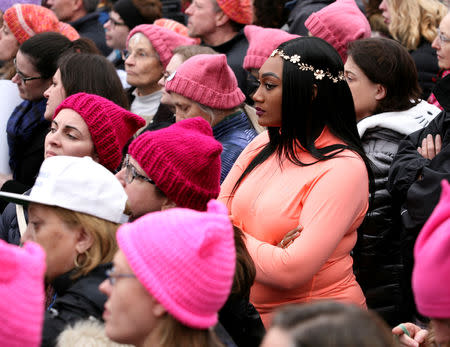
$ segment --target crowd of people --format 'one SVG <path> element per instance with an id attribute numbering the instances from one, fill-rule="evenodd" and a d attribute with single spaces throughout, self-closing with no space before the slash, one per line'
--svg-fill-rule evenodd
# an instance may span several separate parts
<path id="1" fill-rule="evenodd" d="M 275 346 L 450 346 L 450 297 L 444 280 L 450 276 L 450 132 L 450 13 L 446 0 L 329 0 L 191 0 L 5 0 L 0 3 L 1 24 L 0 37 L 0 251 L 0 292 L 5 299 L 1 305 L 0 346 L 270 347 Z"/>

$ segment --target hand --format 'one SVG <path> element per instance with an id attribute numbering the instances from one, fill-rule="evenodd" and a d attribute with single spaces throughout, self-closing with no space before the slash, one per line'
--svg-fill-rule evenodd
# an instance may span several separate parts
<path id="1" fill-rule="evenodd" d="M 403 323 L 391 329 L 393 334 L 399 336 L 399 342 L 401 346 L 410 347 L 419 347 L 420 344 L 423 343 L 429 332 L 412 323 Z M 410 336 L 407 336 L 402 328 L 402 326 L 407 330 Z"/>
<path id="2" fill-rule="evenodd" d="M 12 175 L 11 174 L 5 175 L 7 174 L 1 174 L 0 172 L 0 188 L 2 187 L 5 182 L 12 179 Z"/>
<path id="3" fill-rule="evenodd" d="M 428 134 L 426 138 L 424 138 L 422 142 L 422 146 L 417 148 L 417 150 L 424 158 L 432 160 L 441 150 L 442 146 L 442 140 L 440 135 L 438 133 L 433 141 L 433 135 L 429 134 Z"/>
<path id="4" fill-rule="evenodd" d="M 283 248 L 287 248 L 300 234 L 300 231 L 304 228 L 301 226 L 299 226 L 294 229 L 288 232 L 281 241 L 281 242 L 277 244 L 277 247 Z"/>

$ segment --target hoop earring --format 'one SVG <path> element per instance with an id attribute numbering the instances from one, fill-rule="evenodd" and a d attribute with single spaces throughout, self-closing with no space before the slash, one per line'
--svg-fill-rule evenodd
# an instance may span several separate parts
<path id="1" fill-rule="evenodd" d="M 74 264 L 76 268 L 81 268 L 87 265 L 89 257 L 89 253 L 86 251 L 82 252 L 84 253 L 78 253 L 74 260 Z M 78 259 L 80 255 L 84 256 L 82 263 L 80 263 L 79 259 Z"/>

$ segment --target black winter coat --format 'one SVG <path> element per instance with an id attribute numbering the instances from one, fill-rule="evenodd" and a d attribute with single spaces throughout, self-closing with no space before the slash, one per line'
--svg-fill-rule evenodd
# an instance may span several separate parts
<path id="1" fill-rule="evenodd" d="M 425 128 L 413 133 L 400 142 L 398 152 L 390 169 L 387 189 L 401 206 L 402 231 L 401 232 L 402 254 L 404 269 L 405 300 L 407 300 L 409 320 L 416 316 L 420 317 L 415 306 L 411 285 L 411 278 L 414 261 L 413 256 L 414 243 L 421 229 L 437 204 L 439 200 L 441 190 L 440 183 L 443 179 L 450 180 L 450 104 L 449 100 L 450 76 L 447 76 L 438 82 L 435 89 L 435 95 L 444 110 Z M 440 133 L 442 140 L 442 151 L 431 160 L 423 158 L 417 151 L 423 140 L 429 134 L 434 136 Z"/>
<path id="2" fill-rule="evenodd" d="M 410 52 L 416 66 L 418 74 L 418 78 L 419 84 L 422 89 L 422 94 L 421 98 L 424 100 L 427 100 L 431 93 L 435 85 L 435 80 L 438 75 L 439 71 L 438 61 L 435 48 L 434 50 L 428 41 L 422 40 L 422 41 L 416 50 Z"/>
<path id="3" fill-rule="evenodd" d="M 111 267 L 111 263 L 98 266 L 88 274 L 75 280 L 70 279 L 71 272 L 61 275 L 52 283 L 56 293 L 56 298 L 46 311 L 43 330 L 42 347 L 48 347 L 55 346 L 57 338 L 67 325 L 80 320 L 85 320 L 93 317 L 101 321 L 107 297 L 99 291 L 98 287 L 106 278 L 106 270 Z"/>
<path id="4" fill-rule="evenodd" d="M 358 240 L 353 252 L 355 275 L 366 297 L 368 307 L 376 311 L 389 325 L 394 326 L 404 321 L 402 311 L 402 294 L 401 281 L 403 269 L 401 256 L 400 235 L 401 224 L 400 220 L 399 207 L 394 204 L 390 194 L 386 188 L 389 169 L 397 150 L 399 141 L 405 136 L 397 132 L 389 129 L 379 127 L 366 130 L 362 139 L 363 147 L 367 156 L 371 161 L 374 178 L 374 191 L 372 195 L 373 199 L 364 221 L 358 229 Z"/>

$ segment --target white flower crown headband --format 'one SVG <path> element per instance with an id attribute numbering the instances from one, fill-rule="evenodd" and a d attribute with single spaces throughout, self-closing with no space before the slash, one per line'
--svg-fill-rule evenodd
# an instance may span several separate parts
<path id="1" fill-rule="evenodd" d="M 283 50 L 276 49 L 271 53 L 270 57 L 273 57 L 278 54 L 282 58 L 292 63 L 297 65 L 301 71 L 310 71 L 314 73 L 314 79 L 321 80 L 325 77 L 329 78 L 333 83 L 337 83 L 340 81 L 344 81 L 345 79 L 344 72 L 340 71 L 337 77 L 333 76 L 329 71 L 324 71 L 320 69 L 316 69 L 311 65 L 300 62 L 301 56 L 297 54 L 290 56 L 286 55 Z"/>

